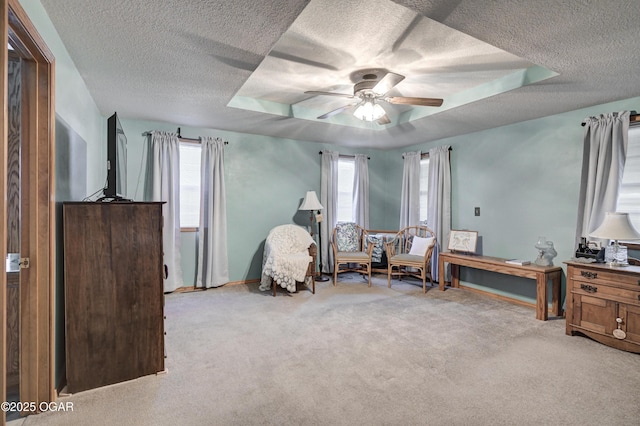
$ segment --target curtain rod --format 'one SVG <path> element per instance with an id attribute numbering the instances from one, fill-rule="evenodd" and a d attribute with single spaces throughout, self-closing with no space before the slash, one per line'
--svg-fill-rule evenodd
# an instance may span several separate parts
<path id="1" fill-rule="evenodd" d="M 427 152 L 421 152 L 421 158 L 422 158 L 429 155 L 429 153 Z M 450 146 L 449 145 L 448 151 L 452 151 L 452 147 Z M 402 157 L 404 160 L 404 155 Z"/>
<path id="2" fill-rule="evenodd" d="M 640 124 L 640 114 L 637 114 L 637 112 L 635 110 L 630 112 L 630 118 L 629 116 L 630 125 L 636 125 Z M 581 126 L 585 126 L 586 124 L 587 123 L 583 121 L 581 124 Z"/>
<path id="3" fill-rule="evenodd" d="M 339 154 L 339 158 L 340 157 L 355 158 L 355 155 Z M 323 151 L 319 151 L 319 155 L 322 155 L 323 153 Z M 370 160 L 370 158 L 368 155 L 367 158 L 368 159 Z"/>
<path id="4" fill-rule="evenodd" d="M 182 140 L 191 141 L 199 143 L 201 142 L 201 139 L 199 138 L 188 138 L 181 136 L 180 129 L 179 127 L 177 130 L 177 134 L 178 138 Z M 142 136 L 147 136 L 151 135 L 152 131 L 142 132 Z M 224 141 L 224 145 L 228 145 L 229 143 L 228 141 Z"/>

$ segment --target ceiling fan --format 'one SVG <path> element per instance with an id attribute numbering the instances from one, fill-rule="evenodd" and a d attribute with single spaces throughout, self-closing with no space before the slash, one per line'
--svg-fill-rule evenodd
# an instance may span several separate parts
<path id="1" fill-rule="evenodd" d="M 391 96 L 387 96 L 388 92 L 406 77 L 399 74 L 373 69 L 375 70 L 365 70 L 354 73 L 354 76 L 361 81 L 355 82 L 353 95 L 341 93 L 320 91 L 305 91 L 306 94 L 335 96 L 356 99 L 356 101 L 333 110 L 317 117 L 319 119 L 325 119 L 343 112 L 354 106 L 353 116 L 365 121 L 374 121 L 382 125 L 390 123 L 390 119 L 379 101 L 395 104 L 438 107 L 442 105 L 444 99 L 432 98 Z"/>

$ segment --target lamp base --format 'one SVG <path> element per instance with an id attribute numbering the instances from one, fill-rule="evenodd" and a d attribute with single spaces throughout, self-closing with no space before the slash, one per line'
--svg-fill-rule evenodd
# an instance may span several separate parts
<path id="1" fill-rule="evenodd" d="M 325 282 L 329 281 L 329 278 L 320 274 L 316 276 L 315 279 L 316 282 Z"/>
<path id="2" fill-rule="evenodd" d="M 612 245 L 606 246 L 605 251 L 605 262 L 612 266 L 623 266 L 628 264 L 628 260 L 627 247 L 618 244 L 618 240 Z"/>

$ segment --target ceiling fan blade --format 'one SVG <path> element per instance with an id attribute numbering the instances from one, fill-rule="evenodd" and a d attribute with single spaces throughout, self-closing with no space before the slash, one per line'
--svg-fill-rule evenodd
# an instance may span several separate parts
<path id="1" fill-rule="evenodd" d="M 385 94 L 404 79 L 405 77 L 399 74 L 388 72 L 371 90 L 375 93 L 382 95 Z"/>
<path id="2" fill-rule="evenodd" d="M 341 107 L 336 109 L 317 117 L 317 119 L 325 119 L 331 117 L 340 113 L 355 105 L 355 104 L 352 103 Z"/>
<path id="3" fill-rule="evenodd" d="M 385 115 L 378 119 L 377 122 L 378 124 L 383 125 L 389 124 L 391 122 L 387 114 L 385 114 Z"/>
<path id="4" fill-rule="evenodd" d="M 334 96 L 350 98 L 354 98 L 354 96 L 349 94 L 337 93 L 333 92 L 315 91 L 306 91 L 303 93 L 307 94 L 320 95 Z"/>
<path id="5" fill-rule="evenodd" d="M 414 105 L 421 106 L 429 106 L 438 107 L 442 105 L 444 99 L 432 98 L 410 97 L 387 97 L 383 99 L 392 104 Z"/>

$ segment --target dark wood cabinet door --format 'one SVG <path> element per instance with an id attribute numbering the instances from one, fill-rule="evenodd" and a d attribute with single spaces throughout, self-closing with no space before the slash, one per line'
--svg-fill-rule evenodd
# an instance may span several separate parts
<path id="1" fill-rule="evenodd" d="M 69 392 L 76 392 L 164 371 L 164 331 L 163 318 L 162 203 L 65 203 L 63 208 L 64 238 L 66 353 L 67 383 Z"/>

